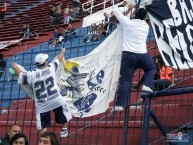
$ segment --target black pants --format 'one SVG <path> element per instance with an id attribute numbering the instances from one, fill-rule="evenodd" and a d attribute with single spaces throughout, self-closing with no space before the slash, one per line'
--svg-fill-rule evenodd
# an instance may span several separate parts
<path id="1" fill-rule="evenodd" d="M 0 20 L 4 19 L 5 12 L 0 12 Z"/>
<path id="2" fill-rule="evenodd" d="M 171 84 L 171 82 L 167 79 L 157 79 L 159 80 L 154 80 L 153 83 L 153 88 L 154 86 L 153 90 L 162 90 L 168 88 Z"/>

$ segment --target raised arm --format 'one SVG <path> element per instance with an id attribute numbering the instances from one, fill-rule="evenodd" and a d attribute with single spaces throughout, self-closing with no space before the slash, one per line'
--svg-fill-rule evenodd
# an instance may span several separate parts
<path id="1" fill-rule="evenodd" d="M 18 66 L 17 63 L 14 62 L 12 65 L 12 69 L 13 68 L 15 72 L 17 77 L 19 77 L 20 73 L 22 73 L 22 72 Z"/>
<path id="2" fill-rule="evenodd" d="M 57 57 L 57 59 L 61 62 L 63 60 L 65 52 L 66 52 L 66 49 L 65 48 L 61 48 L 61 52 Z"/>
<path id="3" fill-rule="evenodd" d="M 124 7 L 119 7 L 115 9 L 114 10 L 114 14 L 116 18 L 117 18 L 120 23 L 124 23 L 129 20 L 128 19 L 123 13 L 129 11 L 130 11 L 136 6 L 133 4 L 129 4 L 128 6 Z"/>

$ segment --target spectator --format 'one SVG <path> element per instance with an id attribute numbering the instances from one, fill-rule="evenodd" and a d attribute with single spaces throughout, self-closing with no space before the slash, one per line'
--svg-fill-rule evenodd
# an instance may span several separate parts
<path id="1" fill-rule="evenodd" d="M 77 38 L 75 30 L 72 26 L 71 24 L 68 24 L 66 31 L 66 40 L 69 41 L 70 40 L 71 41 L 73 37 Z"/>
<path id="2" fill-rule="evenodd" d="M 159 79 L 154 80 L 153 83 L 153 89 L 156 90 L 162 90 L 167 88 L 171 85 L 172 87 L 174 84 L 174 75 L 173 71 L 171 67 L 166 67 L 166 66 L 160 54 L 157 58 L 157 60 L 159 71 Z"/>
<path id="3" fill-rule="evenodd" d="M 16 125 L 12 125 L 12 127 L 11 125 L 6 135 L 4 135 L 6 136 L 1 139 L 4 143 L 5 141 L 5 144 L 3 145 L 9 145 L 10 143 L 11 138 L 16 134 L 19 133 L 21 133 L 21 129 L 20 126 Z"/>
<path id="4" fill-rule="evenodd" d="M 118 25 L 118 21 L 113 12 L 111 12 L 111 14 L 108 27 L 107 28 L 107 32 L 110 33 L 112 32 L 113 28 L 114 25 L 116 29 L 117 25 Z"/>
<path id="5" fill-rule="evenodd" d="M 80 5 L 79 7 L 80 3 L 80 0 L 73 0 L 73 9 L 75 16 L 76 19 L 79 15 L 80 7 Z"/>
<path id="6" fill-rule="evenodd" d="M 34 35 L 36 35 L 35 39 L 37 39 L 39 37 L 38 33 L 34 31 L 30 25 L 27 25 L 26 30 L 26 36 L 27 38 L 34 37 Z"/>
<path id="7" fill-rule="evenodd" d="M 4 72 L 6 65 L 6 61 L 4 59 L 4 55 L 2 54 L 0 54 L 0 78 L 1 78 Z"/>
<path id="8" fill-rule="evenodd" d="M 22 133 L 18 133 L 16 134 L 12 137 L 10 141 L 10 145 L 29 145 L 27 137 Z"/>
<path id="9" fill-rule="evenodd" d="M 84 35 L 84 43 L 87 42 L 92 42 L 96 34 L 95 25 L 94 23 L 90 25 L 89 31 L 85 37 Z"/>
<path id="10" fill-rule="evenodd" d="M 66 36 L 67 38 L 66 33 L 67 29 L 66 31 L 67 27 L 66 29 L 67 25 L 65 25 L 65 26 L 61 28 L 60 33 L 60 38 L 62 35 L 63 39 L 62 37 L 63 40 L 61 42 L 67 41 L 66 40 Z"/>
<path id="11" fill-rule="evenodd" d="M 55 47 L 58 42 L 58 40 L 61 34 L 60 33 L 58 27 L 56 27 L 54 31 L 54 35 L 52 40 L 52 44 L 50 46 L 51 48 L 55 48 Z"/>
<path id="12" fill-rule="evenodd" d="M 25 25 L 23 25 L 23 27 L 20 33 L 19 34 L 19 38 L 26 38 L 27 36 L 27 26 Z"/>
<path id="13" fill-rule="evenodd" d="M 69 23 L 69 19 L 68 21 L 69 17 L 68 19 L 69 14 L 70 10 L 69 5 L 68 3 L 67 6 L 64 10 L 64 24 L 68 24 Z"/>
<path id="14" fill-rule="evenodd" d="M 54 18 L 55 20 L 56 14 L 56 9 L 57 8 L 53 7 L 52 8 L 49 12 L 49 25 L 51 26 L 53 23 Z"/>
<path id="15" fill-rule="evenodd" d="M 62 9 L 61 11 L 62 7 L 62 2 L 59 2 L 59 3 L 56 8 L 56 14 L 55 12 L 56 18 L 56 22 L 55 23 L 56 25 L 60 24 L 61 20 Z"/>
<path id="16" fill-rule="evenodd" d="M 67 14 L 66 17 L 67 15 L 66 20 L 64 20 L 65 25 L 66 24 L 69 24 L 69 22 L 76 20 L 76 17 L 72 8 L 70 8 L 68 16 Z"/>
<path id="17" fill-rule="evenodd" d="M 60 145 L 60 143 L 59 139 L 54 132 L 49 132 L 47 131 L 45 132 L 40 136 L 39 145 Z"/>
<path id="18" fill-rule="evenodd" d="M 62 124 L 61 132 L 60 133 L 60 137 L 67 137 L 68 135 L 68 121 L 72 118 L 71 113 L 67 104 L 61 95 L 59 91 L 58 84 L 57 86 L 55 75 L 56 77 L 56 71 L 58 68 L 60 62 L 64 59 L 64 55 L 67 49 L 63 48 L 62 48 L 60 53 L 52 62 L 48 64 L 48 55 L 46 54 L 40 54 L 36 55 L 35 60 L 35 61 L 37 68 L 31 71 L 30 71 L 23 73 L 15 62 L 12 65 L 13 70 L 14 68 L 15 73 L 18 78 L 18 83 L 21 84 L 31 85 L 34 93 L 34 97 L 36 109 L 37 128 L 40 136 L 46 131 L 47 131 L 47 127 L 49 127 L 51 123 L 50 112 L 53 111 L 55 115 L 55 122 L 61 124 Z"/>
<path id="19" fill-rule="evenodd" d="M 114 10 L 114 13 L 119 22 L 122 27 L 123 31 L 123 38 L 122 57 L 121 62 L 119 91 L 118 92 L 116 104 L 113 110 L 111 111 L 122 111 L 124 107 L 128 104 L 130 98 L 131 92 L 132 77 L 136 69 L 140 68 L 144 70 L 145 72 L 145 77 L 144 84 L 142 87 L 142 91 L 151 92 L 152 92 L 152 88 L 151 90 L 154 75 L 155 73 L 155 67 L 154 63 L 152 59 L 147 52 L 146 45 L 146 41 L 149 30 L 149 26 L 148 25 L 144 20 L 147 14 L 147 11 L 143 8 L 138 9 L 135 15 L 134 19 L 130 19 L 126 16 L 123 13 L 127 11 L 131 11 L 135 6 L 134 4 L 129 4 L 128 7 L 119 7 Z"/>
<path id="20" fill-rule="evenodd" d="M 5 1 L 3 5 L 0 9 L 0 20 L 4 19 L 4 16 L 7 10 L 7 5 Z"/>
<path id="21" fill-rule="evenodd" d="M 69 16 L 70 20 L 76 20 L 76 16 L 73 9 L 71 7 L 69 11 Z M 69 20 L 68 22 L 70 22 Z"/>
<path id="22" fill-rule="evenodd" d="M 97 27 L 96 34 L 94 36 L 94 41 L 96 41 L 100 40 L 102 36 L 105 36 L 106 38 L 107 34 L 106 31 L 105 31 L 102 23 L 100 23 Z"/>
<path id="23" fill-rule="evenodd" d="M 156 68 L 156 73 L 154 77 L 153 86 L 153 90 L 162 90 L 174 85 L 174 75 L 173 71 L 171 67 L 166 67 L 161 56 L 162 55 L 159 55 L 154 57 L 154 61 Z M 145 76 L 143 75 L 141 79 L 134 87 L 135 89 L 139 89 L 140 85 L 143 83 Z"/>

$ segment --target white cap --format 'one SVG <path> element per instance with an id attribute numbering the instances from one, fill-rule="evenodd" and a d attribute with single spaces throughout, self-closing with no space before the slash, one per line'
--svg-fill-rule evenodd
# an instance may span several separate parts
<path id="1" fill-rule="evenodd" d="M 46 54 L 41 53 L 37 55 L 36 54 L 35 61 L 36 65 L 41 65 L 48 59 L 48 55 Z"/>

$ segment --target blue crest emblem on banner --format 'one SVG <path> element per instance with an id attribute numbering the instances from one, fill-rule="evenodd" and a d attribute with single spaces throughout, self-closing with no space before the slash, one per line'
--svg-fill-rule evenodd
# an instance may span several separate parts
<path id="1" fill-rule="evenodd" d="M 74 102 L 73 105 L 78 108 L 79 113 L 81 111 L 88 112 L 92 109 L 89 108 L 93 103 L 97 97 L 98 96 L 94 93 L 92 93 L 87 96 L 83 98 L 81 98 Z"/>

